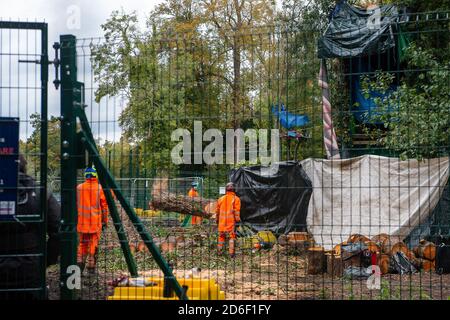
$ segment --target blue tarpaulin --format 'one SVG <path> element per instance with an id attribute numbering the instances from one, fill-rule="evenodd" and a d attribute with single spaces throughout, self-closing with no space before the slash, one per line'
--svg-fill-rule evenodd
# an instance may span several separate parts
<path id="1" fill-rule="evenodd" d="M 361 123 L 382 124 L 380 117 L 383 113 L 376 104 L 374 100 L 376 98 L 383 98 L 391 94 L 396 88 L 394 87 L 390 88 L 386 93 L 382 93 L 372 90 L 368 92 L 369 96 L 367 98 L 364 92 L 362 92 L 360 81 L 360 77 L 356 76 L 357 77 L 353 77 L 352 84 L 352 101 L 354 105 L 352 109 L 354 117 Z"/>
<path id="2" fill-rule="evenodd" d="M 281 126 L 282 126 L 287 129 L 291 129 L 297 127 L 303 127 L 309 124 L 309 119 L 307 115 L 303 115 L 290 113 L 286 110 L 284 104 L 281 104 L 280 108 L 278 105 L 272 106 L 272 113 L 279 119 Z"/>

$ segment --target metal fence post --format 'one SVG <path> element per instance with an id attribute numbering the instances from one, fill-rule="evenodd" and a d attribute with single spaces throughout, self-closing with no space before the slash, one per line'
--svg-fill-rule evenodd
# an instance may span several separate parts
<path id="1" fill-rule="evenodd" d="M 43 254 L 42 261 L 41 279 L 43 279 L 42 287 L 45 288 L 47 256 L 47 209 L 47 183 L 48 173 L 47 168 L 48 132 L 48 68 L 49 64 L 48 53 L 48 25 L 43 22 L 41 30 L 42 33 L 41 38 L 41 95 L 41 137 L 40 146 L 41 150 L 40 161 L 41 166 L 40 175 L 41 186 L 40 195 L 41 217 L 42 222 L 41 237 L 40 242 L 42 246 L 41 250 Z M 41 297 L 45 299 L 45 289 L 43 289 Z"/>
<path id="2" fill-rule="evenodd" d="M 61 50 L 61 142 L 61 233 L 61 266 L 60 271 L 61 299 L 71 300 L 78 297 L 69 277 L 75 275 L 69 272 L 69 267 L 77 265 L 76 255 L 77 245 L 77 225 L 76 192 L 77 174 L 76 144 L 76 115 L 74 112 L 74 86 L 77 78 L 76 57 L 76 38 L 72 35 L 64 35 L 60 36 Z"/>

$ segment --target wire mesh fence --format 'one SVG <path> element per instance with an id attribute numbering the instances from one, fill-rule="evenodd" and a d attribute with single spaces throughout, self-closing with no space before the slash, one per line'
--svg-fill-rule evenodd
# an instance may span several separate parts
<path id="1" fill-rule="evenodd" d="M 45 24 L 33 23 L 10 23 L 1 21 L 0 26 L 0 153 L 1 160 L 0 179 L 0 299 L 15 299 L 19 298 L 32 299 L 45 297 L 45 269 L 48 257 L 45 236 L 47 229 L 47 186 L 46 181 L 47 153 L 43 150 L 47 149 L 47 70 L 39 65 L 47 62 L 47 29 Z M 48 228 L 53 240 L 58 230 L 56 223 L 51 223 Z M 19 159 L 19 149 L 23 156 Z"/>
<path id="2" fill-rule="evenodd" d="M 323 86 L 319 82 L 320 60 L 317 56 L 317 43 L 322 34 L 315 30 L 288 31 L 273 27 L 254 29 L 239 33 L 184 33 L 139 35 L 128 42 L 117 38 L 77 40 L 79 73 L 85 84 L 89 119 L 101 153 L 158 246 L 178 278 L 214 278 L 227 299 L 445 299 L 449 296 L 448 276 L 435 273 L 434 261 L 413 253 L 414 247 L 425 245 L 424 238 L 435 244 L 437 235 L 448 235 L 447 181 L 448 177 L 447 136 L 435 141 L 435 131 L 426 129 L 438 126 L 436 116 L 440 113 L 444 132 L 448 125 L 448 64 L 439 65 L 437 56 L 448 57 L 448 16 L 442 14 L 423 20 L 420 15 L 397 16 L 396 24 L 389 32 L 394 44 L 387 51 L 379 40 L 371 54 L 355 57 L 337 53 L 325 61 L 329 93 L 333 122 L 342 160 L 320 160 L 327 156 L 324 126 L 327 126 Z M 185 221 L 185 215 L 158 209 L 153 200 L 160 193 L 188 194 L 190 186 L 174 187 L 169 183 L 185 176 L 202 177 L 201 197 L 209 207 L 198 210 L 215 215 L 216 200 L 225 193 L 225 184 L 232 179 L 242 203 L 241 214 L 243 224 L 238 227 L 234 259 L 227 256 L 228 240 L 223 255 L 218 255 L 219 234 L 216 221 L 205 217 L 194 223 Z M 110 226 L 101 237 L 96 285 L 83 287 L 81 297 L 102 299 L 109 295 L 117 299 L 133 298 L 133 294 L 123 290 L 112 296 L 111 281 L 127 270 L 114 230 Z M 158 278 L 163 275 L 123 214 L 129 240 L 141 275 Z M 266 154 L 252 148 L 266 132 L 259 129 L 277 129 L 278 136 L 268 136 L 269 143 L 279 138 L 279 149 Z M 428 104 L 417 95 L 426 90 L 439 90 L 444 96 Z M 264 155 L 278 161 L 275 173 L 260 171 Z M 228 139 L 228 133 L 240 128 L 247 136 Z M 435 55 L 426 53 L 424 42 L 436 49 Z M 366 278 L 381 275 L 372 288 Z M 375 276 L 365 270 L 377 265 Z M 158 295 L 150 291 L 143 292 L 150 298 Z M 180 154 L 183 160 L 179 163 L 173 153 Z M 178 150 L 175 145 L 187 137 Z"/>
<path id="3" fill-rule="evenodd" d="M 193 28 L 181 23 L 173 30 L 157 19 L 149 32 L 138 32 L 131 16 L 113 16 L 104 27 L 104 38 L 70 40 L 66 48 L 75 50 L 77 81 L 83 82 L 82 112 L 86 114 L 96 147 L 89 146 L 89 133 L 74 141 L 86 147 L 74 155 L 58 150 L 65 119 L 48 119 L 49 184 L 55 196 L 63 202 L 76 194 L 80 216 L 80 192 L 64 185 L 58 171 L 65 159 L 83 160 L 86 168 L 94 163 L 105 192 L 112 191 L 108 214 L 114 214 L 110 204 L 117 206 L 119 215 L 98 231 L 99 245 L 94 255 L 95 269 L 82 272 L 81 287 L 75 290 L 81 299 L 144 299 L 175 298 L 161 264 L 167 263 L 190 299 L 447 299 L 450 295 L 450 276 L 443 270 L 449 266 L 444 257 L 450 230 L 448 175 L 450 61 L 449 12 L 411 14 L 403 11 L 360 12 L 343 5 L 332 16 L 327 27 L 297 28 L 288 22 L 230 29 L 209 25 Z M 60 298 L 60 278 L 66 262 L 47 271 L 51 299 Z M 68 237 L 62 254 L 76 256 L 83 233 L 75 225 L 64 231 L 78 238 L 75 247 Z M 86 133 L 86 122 L 79 113 L 75 131 Z M 85 181 L 81 165 L 72 180 L 78 186 Z M 38 146 L 27 134 L 20 149 Z M 106 178 L 102 166 L 115 178 L 116 187 Z M 160 260 L 148 244 L 154 245 L 162 255 Z M 139 278 L 131 277 L 134 262 Z M 12 89 L 4 87 L 3 102 Z M 142 237 L 144 228 L 153 238 Z M 339 18 L 345 19 L 351 26 L 340 23 Z"/>

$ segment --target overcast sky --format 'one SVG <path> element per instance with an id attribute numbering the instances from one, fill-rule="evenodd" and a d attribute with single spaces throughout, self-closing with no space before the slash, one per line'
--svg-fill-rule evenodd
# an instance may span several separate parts
<path id="1" fill-rule="evenodd" d="M 51 61 L 54 57 L 53 42 L 58 41 L 61 34 L 72 34 L 79 38 L 102 37 L 101 26 L 108 18 L 113 10 L 136 11 L 138 15 L 141 27 L 145 27 L 146 18 L 150 12 L 161 0 L 1 0 L 0 20 L 48 22 L 49 35 L 49 57 Z M 22 140 L 31 135 L 32 129 L 28 122 L 29 115 L 40 110 L 38 83 L 39 76 L 39 69 L 32 64 L 17 63 L 19 58 L 13 54 L 20 54 L 39 53 L 41 48 L 34 48 L 35 41 L 32 33 L 3 30 L 0 34 L 0 116 L 21 117 L 20 133 Z M 87 88 L 86 93 L 86 101 L 88 105 L 87 114 L 91 121 L 93 133 L 104 140 L 119 140 L 121 133 L 117 120 L 126 103 L 117 97 L 104 98 L 99 105 L 94 102 L 95 86 L 92 82 L 88 57 L 78 57 L 78 75 L 79 81 L 84 81 Z M 49 72 L 50 77 L 49 88 L 49 115 L 59 116 L 60 102 L 60 94 L 52 85 L 54 70 L 50 65 Z M 27 87 L 27 89 L 17 89 L 13 87 Z M 86 51 L 88 47 L 89 42 L 86 42 Z"/>
<path id="2" fill-rule="evenodd" d="M 126 12 L 137 11 L 141 22 L 144 23 L 145 18 L 154 6 L 163 0 L 9 0 L 1 0 L 2 4 L 0 14 L 0 16 L 3 20 L 44 21 L 49 24 L 49 37 L 51 41 L 55 41 L 60 34 L 72 33 L 80 37 L 94 37 L 101 36 L 101 29 L 100 25 L 105 22 L 113 10 L 119 10 L 123 8 Z M 78 13 L 73 10 L 79 10 L 79 16 L 80 18 L 79 29 L 73 21 L 73 17 Z"/>

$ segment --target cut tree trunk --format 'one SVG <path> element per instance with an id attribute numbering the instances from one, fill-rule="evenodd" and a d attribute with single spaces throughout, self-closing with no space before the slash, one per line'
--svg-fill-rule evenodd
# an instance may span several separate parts
<path id="1" fill-rule="evenodd" d="M 385 274 L 389 273 L 390 261 L 390 256 L 386 254 L 380 254 L 382 255 L 378 256 L 377 263 L 380 268 L 380 270 L 381 274 Z"/>
<path id="2" fill-rule="evenodd" d="M 332 253 L 326 253 L 327 265 L 327 273 L 332 277 L 342 277 L 343 273 L 343 263 L 342 258 L 340 255 L 336 255 L 331 252 Z"/>
<path id="3" fill-rule="evenodd" d="M 312 275 L 321 274 L 325 272 L 327 267 L 325 252 L 324 248 L 320 247 L 309 248 L 307 254 L 308 274 Z"/>
<path id="4" fill-rule="evenodd" d="M 175 212 L 189 215 L 198 216 L 209 219 L 213 216 L 213 212 L 205 210 L 205 207 L 210 204 L 215 202 L 215 200 L 207 199 L 198 197 L 194 197 L 194 198 L 182 195 L 176 195 L 172 193 L 166 192 L 159 192 L 152 195 L 153 199 L 150 203 L 150 206 L 156 209 L 164 211 Z"/>
<path id="5" fill-rule="evenodd" d="M 435 260 L 436 254 L 436 247 L 434 243 L 429 242 L 425 240 L 421 240 L 419 244 L 415 249 L 414 247 L 414 253 L 415 253 L 417 257 L 426 259 L 431 261 Z"/>

